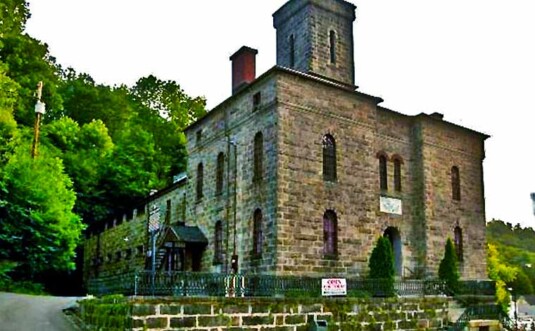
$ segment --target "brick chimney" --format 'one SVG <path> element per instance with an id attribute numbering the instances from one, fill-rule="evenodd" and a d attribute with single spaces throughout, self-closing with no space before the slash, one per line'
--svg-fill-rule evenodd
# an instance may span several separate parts
<path id="1" fill-rule="evenodd" d="M 242 88 L 246 86 L 256 79 L 256 55 L 258 52 L 257 50 L 246 46 L 243 46 L 229 58 L 232 62 L 232 93 L 233 95 L 239 91 Z"/>

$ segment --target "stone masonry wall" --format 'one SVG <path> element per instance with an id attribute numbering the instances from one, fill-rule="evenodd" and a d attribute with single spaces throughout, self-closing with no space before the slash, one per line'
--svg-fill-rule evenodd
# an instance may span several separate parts
<path id="1" fill-rule="evenodd" d="M 200 227 L 210 241 L 209 247 L 204 253 L 202 261 L 202 270 L 211 271 L 230 270 L 228 263 L 233 252 L 234 236 L 234 210 L 236 210 L 236 243 L 240 272 L 272 272 L 276 253 L 275 201 L 276 173 L 276 114 L 274 107 L 276 101 L 274 80 L 268 78 L 255 83 L 254 89 L 248 88 L 229 99 L 217 108 L 211 111 L 208 116 L 200 121 L 201 124 L 186 129 L 189 156 L 188 163 L 188 222 Z M 213 265 L 213 241 L 216 221 L 222 221 L 225 229 L 225 256 L 223 265 Z M 263 151 L 264 149 L 262 180 L 257 182 L 253 181 L 254 136 L 259 132 L 263 134 Z M 263 216 L 262 230 L 263 234 L 262 256 L 253 256 L 253 214 L 256 209 L 261 209 Z M 225 164 L 225 178 L 222 194 L 217 195 L 215 191 L 216 177 L 216 159 L 221 151 L 229 158 Z M 203 198 L 196 200 L 197 168 L 202 161 L 204 169 Z M 260 93 L 260 105 L 253 107 L 253 95 Z M 231 140 L 236 143 L 237 161 L 237 170 L 234 156 L 234 145 L 230 144 Z M 234 191 L 236 187 L 236 209 L 234 205 Z M 197 136 L 200 129 L 201 141 L 197 143 Z"/>
<path id="2" fill-rule="evenodd" d="M 475 133 L 469 133 L 465 130 L 450 125 L 440 120 L 425 118 L 421 119 L 422 157 L 423 167 L 426 227 L 428 252 L 427 259 L 428 268 L 436 273 L 439 263 L 443 256 L 445 241 L 449 236 L 453 241 L 455 226 L 462 228 L 463 254 L 464 261 L 461 265 L 461 273 L 463 278 L 486 278 L 486 268 L 485 209 L 482 162 L 484 158 L 483 135 Z M 460 174 L 461 200 L 452 200 L 451 170 L 452 166 L 458 166 Z"/>
<path id="3" fill-rule="evenodd" d="M 444 298 L 396 299 L 247 299 L 240 298 L 200 299 L 191 298 L 161 299 L 133 299 L 123 301 L 93 299 L 81 301 L 81 316 L 85 323 L 94 329 L 105 326 L 112 330 L 116 325 L 127 326 L 123 329 L 142 330 L 207 330 L 250 330 L 305 331 L 312 320 L 327 320 L 329 330 L 438 330 L 443 328 L 447 321 L 448 311 L 448 301 Z M 104 308 L 108 310 L 119 309 L 124 312 L 125 304 L 130 306 L 129 312 L 121 316 L 107 315 Z M 125 315 L 129 321 L 123 321 Z"/>
<path id="4" fill-rule="evenodd" d="M 124 215 L 119 219 L 114 219 L 105 223 L 100 231 L 90 232 L 84 243 L 84 280 L 85 284 L 91 278 L 103 277 L 144 270 L 148 250 L 150 250 L 148 227 L 149 208 L 156 206 L 160 209 L 160 223 L 176 224 L 184 218 L 184 198 L 185 186 L 181 183 L 177 183 L 151 197 L 141 206 L 134 210 L 128 215 Z"/>

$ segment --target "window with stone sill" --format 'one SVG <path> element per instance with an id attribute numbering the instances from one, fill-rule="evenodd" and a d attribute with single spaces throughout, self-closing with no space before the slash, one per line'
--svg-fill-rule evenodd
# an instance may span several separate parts
<path id="1" fill-rule="evenodd" d="M 324 181 L 332 182 L 336 181 L 337 177 L 336 144 L 334 137 L 329 134 L 324 135 L 322 140 L 323 154 L 323 177 Z"/>
<path id="2" fill-rule="evenodd" d="M 336 42 L 337 44 L 336 32 L 333 30 L 332 29 L 329 33 L 329 37 L 330 53 L 330 63 L 332 64 L 336 64 Z"/>
<path id="3" fill-rule="evenodd" d="M 263 135 L 260 131 L 254 136 L 253 165 L 253 182 L 261 182 L 263 178 L 263 170 L 264 172 L 263 165 L 264 152 L 263 145 Z"/>
<path id="4" fill-rule="evenodd" d="M 203 164 L 201 163 L 199 163 L 197 169 L 196 188 L 196 197 L 197 201 L 200 201 L 203 197 Z"/>
<path id="5" fill-rule="evenodd" d="M 398 155 L 393 155 L 392 158 L 394 165 L 394 191 L 397 192 L 402 192 L 402 175 L 401 170 L 403 162 L 403 159 Z"/>
<path id="6" fill-rule="evenodd" d="M 387 191 L 388 189 L 388 180 L 387 159 L 388 161 L 387 155 L 381 152 L 379 152 L 377 156 L 379 160 L 379 168 L 380 190 L 383 191 Z"/>
<path id="7" fill-rule="evenodd" d="M 261 101 L 261 92 L 258 92 L 253 95 L 253 111 L 255 111 L 260 107 Z"/>
<path id="8" fill-rule="evenodd" d="M 223 230 L 222 221 L 218 221 L 215 226 L 214 237 L 214 263 L 215 265 L 224 263 L 223 262 Z"/>
<path id="9" fill-rule="evenodd" d="M 263 221 L 262 210 L 258 209 L 254 211 L 253 220 L 253 246 L 252 255 L 257 258 L 261 256 L 263 248 Z"/>
<path id="10" fill-rule="evenodd" d="M 456 201 L 460 201 L 461 199 L 460 175 L 459 169 L 456 165 L 451 168 L 451 179 L 452 195 L 452 199 Z"/>
<path id="11" fill-rule="evenodd" d="M 215 194 L 217 195 L 221 195 L 223 191 L 224 175 L 224 167 L 225 157 L 223 152 L 220 152 L 217 158 L 216 177 L 216 187 Z"/>
<path id="12" fill-rule="evenodd" d="M 289 36 L 289 66 L 290 68 L 294 68 L 295 64 L 295 38 L 293 34 Z"/>
<path id="13" fill-rule="evenodd" d="M 323 240 L 324 246 L 323 253 L 325 258 L 336 258 L 338 253 L 337 248 L 337 218 L 336 213 L 332 210 L 327 210 L 323 216 Z"/>
<path id="14" fill-rule="evenodd" d="M 458 261 L 461 263 L 463 262 L 463 246 L 462 229 L 458 226 L 456 226 L 454 230 L 454 241 L 455 249 Z"/>

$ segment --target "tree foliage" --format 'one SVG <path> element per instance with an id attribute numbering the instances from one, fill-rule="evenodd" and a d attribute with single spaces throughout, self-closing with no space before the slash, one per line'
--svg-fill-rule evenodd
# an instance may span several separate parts
<path id="1" fill-rule="evenodd" d="M 48 156 L 46 152 L 36 159 L 32 159 L 29 154 L 29 145 L 21 144 L 3 168 L 0 178 L 0 199 L 2 226 L 0 230 L 0 259 L 13 261 L 19 264 L 19 272 L 31 275 L 49 269 L 72 269 L 74 266 L 72 262 L 83 226 L 78 216 L 72 212 L 75 200 L 75 196 L 69 177 L 64 173 L 61 159 Z"/>
<path id="2" fill-rule="evenodd" d="M 457 258 L 454 246 L 452 241 L 449 237 L 446 242 L 444 256 L 440 263 L 438 273 L 439 279 L 444 280 L 448 289 L 454 293 L 457 291 L 460 276 L 458 266 Z"/>
<path id="3" fill-rule="evenodd" d="M 12 274 L 32 276 L 50 269 L 62 270 L 71 268 L 76 244 L 81 235 L 82 223 L 90 224 L 124 212 L 148 194 L 151 189 L 160 189 L 171 183 L 172 175 L 185 171 L 186 159 L 184 128 L 206 113 L 204 97 L 189 97 L 176 82 L 161 80 L 152 75 L 140 79 L 133 87 L 99 85 L 88 75 L 69 68 L 64 70 L 58 65 L 45 44 L 24 33 L 24 26 L 30 15 L 28 4 L 22 0 L 5 0 L 0 3 L 0 225 L 0 260 L 7 259 L 14 262 Z M 42 98 L 47 111 L 43 119 L 39 157 L 30 159 L 30 143 L 35 116 L 34 111 L 36 86 L 41 80 L 43 84 Z"/>
<path id="4" fill-rule="evenodd" d="M 494 245 L 490 244 L 488 246 L 487 265 L 488 277 L 496 282 L 496 299 L 498 303 L 504 311 L 508 310 L 510 299 L 510 295 L 507 284 L 511 284 L 517 276 L 517 268 L 508 266 L 500 260 L 498 251 Z"/>

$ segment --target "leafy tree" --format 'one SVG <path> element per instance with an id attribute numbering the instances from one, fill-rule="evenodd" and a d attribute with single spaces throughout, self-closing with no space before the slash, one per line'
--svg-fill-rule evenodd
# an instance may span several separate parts
<path id="1" fill-rule="evenodd" d="M 444 280 L 449 290 L 455 293 L 458 289 L 458 285 L 460 276 L 459 274 L 457 258 L 454 246 L 452 240 L 448 237 L 445 247 L 445 251 L 444 256 L 440 263 L 438 273 L 439 279 Z"/>
<path id="2" fill-rule="evenodd" d="M 71 188 L 71 181 L 63 171 L 63 166 L 60 159 L 49 157 L 43 149 L 38 158 L 32 159 L 29 154 L 29 144 L 21 144 L 9 158 L 0 175 L 0 217 L 2 225 L 0 229 L 0 260 L 9 260 L 19 264 L 17 268 L 19 275 L 31 276 L 48 269 L 70 269 L 74 267 L 73 260 L 75 248 L 79 241 L 81 231 L 83 227 L 79 217 L 72 212 L 75 201 L 75 194 Z"/>
<path id="3" fill-rule="evenodd" d="M 7 142 L 15 133 L 17 124 L 14 119 L 13 114 L 14 105 L 16 104 L 18 96 L 17 97 L 18 84 L 5 75 L 6 67 L 0 61 L 0 145 L 4 146 Z M 2 152 L 2 147 L 0 147 L 0 155 Z"/>
<path id="4" fill-rule="evenodd" d="M 77 196 L 75 211 L 87 223 L 104 218 L 109 214 L 112 203 L 109 199 L 108 195 L 102 186 L 102 182 L 107 168 L 106 164 L 112 161 L 111 157 L 115 147 L 106 127 L 102 121 L 95 120 L 80 127 L 78 123 L 67 117 L 43 126 L 43 144 L 47 144 L 51 150 L 55 151 L 56 155 L 62 158 L 66 172 L 73 181 L 73 187 Z"/>
<path id="5" fill-rule="evenodd" d="M 394 295 L 394 280 L 395 274 L 394 257 L 390 241 L 385 237 L 380 237 L 377 241 L 376 245 L 373 250 L 369 262 L 369 270 L 370 268 L 369 278 L 381 281 L 384 287 L 384 291 L 387 296 L 391 296 Z"/>
<path id="6" fill-rule="evenodd" d="M 3 0 L 0 4 L 0 39 L 5 37 L 9 35 L 17 35 L 22 34 L 26 22 L 30 15 L 28 7 L 28 3 L 22 0 Z"/>
<path id="7" fill-rule="evenodd" d="M 502 307 L 503 311 L 507 311 L 510 303 L 510 294 L 507 289 L 507 284 L 513 282 L 517 275 L 518 269 L 513 267 L 508 266 L 500 260 L 498 251 L 494 245 L 490 244 L 488 246 L 487 265 L 488 277 L 496 282 L 496 299 L 498 304 Z"/>
<path id="8" fill-rule="evenodd" d="M 521 269 L 517 269 L 517 274 L 515 278 L 512 283 L 508 284 L 512 288 L 513 288 L 516 293 L 517 294 L 522 295 L 526 295 L 533 294 L 533 287 L 529 278 L 527 274 Z"/>

